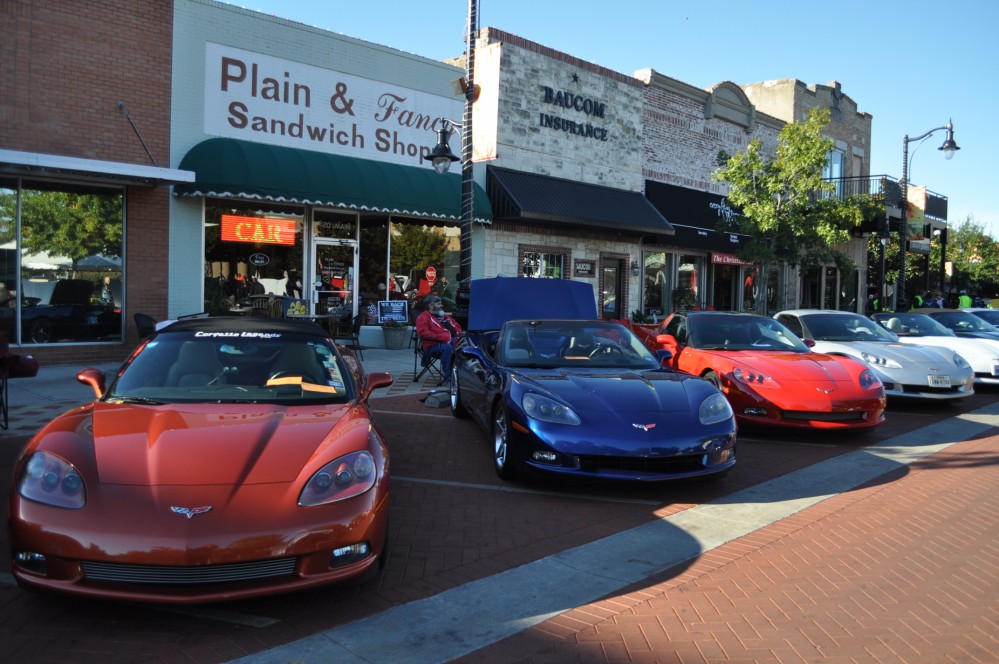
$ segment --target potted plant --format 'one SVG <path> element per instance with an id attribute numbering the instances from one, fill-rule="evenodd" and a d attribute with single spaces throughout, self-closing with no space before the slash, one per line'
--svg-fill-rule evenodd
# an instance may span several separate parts
<path id="1" fill-rule="evenodd" d="M 390 321 L 383 324 L 383 335 L 386 349 L 400 349 L 407 346 L 409 334 L 409 327 L 406 322 L 400 321 Z"/>

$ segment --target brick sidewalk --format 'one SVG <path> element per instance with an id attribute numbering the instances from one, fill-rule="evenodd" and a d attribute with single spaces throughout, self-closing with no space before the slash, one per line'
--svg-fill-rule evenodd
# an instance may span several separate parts
<path id="1" fill-rule="evenodd" d="M 571 662 L 999 662 L 999 435 L 954 445 L 888 477 L 839 495 L 710 552 L 674 576 L 668 573 L 613 597 L 575 609 L 456 661 L 549 664 Z"/>

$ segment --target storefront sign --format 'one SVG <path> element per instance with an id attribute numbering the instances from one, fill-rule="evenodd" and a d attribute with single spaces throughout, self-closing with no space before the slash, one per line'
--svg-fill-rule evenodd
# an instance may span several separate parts
<path id="1" fill-rule="evenodd" d="M 294 245 L 296 241 L 295 234 L 297 222 L 293 219 L 280 219 L 238 216 L 234 215 L 221 215 L 221 241 L 285 245 Z"/>
<path id="2" fill-rule="evenodd" d="M 745 261 L 732 254 L 716 253 L 711 253 L 711 260 L 713 264 L 748 266 L 752 266 L 754 263 Z"/>
<path id="3" fill-rule="evenodd" d="M 582 114 L 587 116 L 604 119 L 606 111 L 606 104 L 565 90 L 556 90 L 547 86 L 541 86 L 542 94 L 542 103 Z M 589 122 L 581 122 L 563 117 L 560 115 L 541 112 L 538 124 L 542 127 L 600 141 L 608 141 L 609 132 L 606 128 L 595 126 Z"/>
<path id="4" fill-rule="evenodd" d="M 250 264 L 260 267 L 265 266 L 270 263 L 270 258 L 266 254 L 258 253 L 254 253 L 248 259 Z"/>
<path id="5" fill-rule="evenodd" d="M 461 117 L 462 102 L 449 96 L 438 96 L 373 80 L 218 44 L 206 43 L 204 132 L 211 135 L 423 167 L 420 159 L 432 148 L 441 118 Z M 461 135 L 455 130 L 450 141 L 453 150 L 460 152 Z"/>
<path id="6" fill-rule="evenodd" d="M 589 259 L 576 259 L 574 262 L 574 277 L 592 278 L 595 277 L 596 261 Z"/>

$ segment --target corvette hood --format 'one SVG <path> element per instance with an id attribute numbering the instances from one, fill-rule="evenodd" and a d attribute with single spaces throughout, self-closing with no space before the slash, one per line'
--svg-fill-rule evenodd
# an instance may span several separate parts
<path id="1" fill-rule="evenodd" d="M 346 452 L 362 447 L 367 439 L 367 419 L 361 410 L 343 405 L 287 409 L 270 405 L 180 405 L 146 406 L 97 403 L 93 411 L 94 454 L 101 483 L 147 486 L 170 485 L 222 485 L 288 482 L 299 476 L 307 463 L 329 445 L 340 447 Z"/>
<path id="2" fill-rule="evenodd" d="M 779 381 L 804 381 L 829 382 L 852 381 L 851 373 L 843 366 L 844 362 L 855 361 L 817 353 L 769 352 L 747 350 L 731 352 L 707 353 L 718 356 L 723 360 L 717 364 L 722 368 L 726 362 L 732 364 L 732 369 L 739 367 L 746 371 L 763 373 Z"/>
<path id="3" fill-rule="evenodd" d="M 516 379 L 522 381 L 526 387 L 532 384 L 541 392 L 548 392 L 570 404 L 578 413 L 625 413 L 646 412 L 669 413 L 689 413 L 694 396 L 688 388 L 689 376 L 665 371 L 631 372 L 613 372 L 548 369 L 538 372 L 527 372 L 516 375 Z M 705 391 L 700 398 L 707 396 Z"/>
<path id="4" fill-rule="evenodd" d="M 888 343 L 874 342 L 842 342 L 816 341 L 813 350 L 819 353 L 847 353 L 858 357 L 860 353 L 866 353 L 895 361 L 903 366 L 916 365 L 923 367 L 932 367 L 949 370 L 953 369 L 952 355 L 937 348 L 892 342 Z"/>

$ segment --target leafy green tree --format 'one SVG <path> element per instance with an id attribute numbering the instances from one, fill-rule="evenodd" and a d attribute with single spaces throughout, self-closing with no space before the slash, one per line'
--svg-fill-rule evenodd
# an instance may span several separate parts
<path id="1" fill-rule="evenodd" d="M 81 259 L 97 254 L 113 258 L 121 257 L 122 249 L 123 227 L 123 196 L 117 195 L 81 194 L 59 191 L 23 190 L 21 205 L 21 233 L 23 249 L 30 253 L 47 252 L 51 254 L 69 257 L 75 265 Z"/>
<path id="2" fill-rule="evenodd" d="M 393 271 L 408 276 L 415 269 L 424 269 L 430 266 L 444 266 L 447 256 L 447 240 L 445 236 L 436 232 L 431 228 L 410 224 L 396 224 L 394 228 L 396 232 L 392 237 L 391 256 Z"/>
<path id="3" fill-rule="evenodd" d="M 976 221 L 973 215 L 969 215 L 965 220 L 949 227 L 946 260 L 954 262 L 950 283 L 951 289 L 957 291 L 963 289 L 989 297 L 999 293 L 999 245 L 986 231 L 984 225 Z M 932 243 L 930 262 L 931 266 L 940 266 L 940 243 Z"/>
<path id="4" fill-rule="evenodd" d="M 842 271 L 853 269 L 853 263 L 846 254 L 834 247 L 850 241 L 850 229 L 859 225 L 870 212 L 870 202 L 863 197 L 838 198 L 834 184 L 821 178 L 834 142 L 823 137 L 822 132 L 830 117 L 828 109 L 812 109 L 805 121 L 787 124 L 781 131 L 775 156 L 765 155 L 760 139 L 753 139 L 744 151 L 726 158 L 713 175 L 714 181 L 729 184 L 728 200 L 741 210 L 741 215 L 735 218 L 735 228 L 726 224 L 721 230 L 745 233 L 751 238 L 738 252 L 739 257 L 759 266 L 758 283 L 767 284 L 769 270 L 784 263 L 805 268 L 835 263 Z M 763 296 L 756 299 L 756 312 L 765 313 L 767 304 Z"/>

